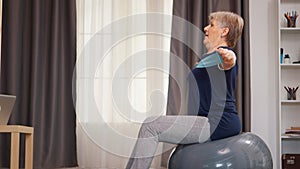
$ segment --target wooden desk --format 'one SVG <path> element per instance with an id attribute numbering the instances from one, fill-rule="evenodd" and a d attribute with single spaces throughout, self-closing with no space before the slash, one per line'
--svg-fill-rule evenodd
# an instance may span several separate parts
<path id="1" fill-rule="evenodd" d="M 20 134 L 24 134 L 26 135 L 25 142 L 25 169 L 32 169 L 33 167 L 33 143 L 34 131 L 33 127 L 30 127 L 18 125 L 0 125 L 0 133 L 10 133 L 11 135 L 11 150 L 10 165 L 10 169 L 19 169 L 19 150 L 20 138 Z"/>

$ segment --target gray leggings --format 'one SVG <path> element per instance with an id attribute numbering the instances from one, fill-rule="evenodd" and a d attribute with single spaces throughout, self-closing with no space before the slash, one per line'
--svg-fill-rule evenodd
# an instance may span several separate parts
<path id="1" fill-rule="evenodd" d="M 155 116 L 153 117 L 148 117 L 141 126 L 136 144 L 129 160 L 127 164 L 126 169 L 149 169 L 153 158 L 159 143 L 160 142 L 164 142 L 176 144 L 181 144 L 202 143 L 210 139 L 210 125 L 208 121 L 208 118 L 200 116 Z"/>

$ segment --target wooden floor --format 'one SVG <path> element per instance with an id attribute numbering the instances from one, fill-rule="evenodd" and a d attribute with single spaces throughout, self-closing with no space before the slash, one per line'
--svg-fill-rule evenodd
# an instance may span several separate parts
<path id="1" fill-rule="evenodd" d="M 118 169 L 116 168 L 84 168 L 77 167 L 73 168 L 56 168 L 59 169 Z M 149 168 L 152 169 L 168 169 L 166 168 L 162 167 L 160 168 Z"/>
<path id="2" fill-rule="evenodd" d="M 90 167 L 92 168 L 86 168 L 74 167 L 72 168 L 55 168 L 58 169 L 122 169 L 120 168 L 102 168 L 94 167 L 96 168 Z M 162 168 L 149 168 L 152 169 L 168 169 L 164 167 L 160 167 Z M 8 168 L 0 168 L 3 169 L 10 169 Z"/>

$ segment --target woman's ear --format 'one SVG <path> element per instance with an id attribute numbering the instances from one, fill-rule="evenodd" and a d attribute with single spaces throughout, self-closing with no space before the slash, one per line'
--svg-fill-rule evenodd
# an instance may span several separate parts
<path id="1" fill-rule="evenodd" d="M 221 36 L 223 37 L 227 36 L 229 32 L 229 28 L 225 27 L 224 29 L 223 27 L 223 31 Z"/>

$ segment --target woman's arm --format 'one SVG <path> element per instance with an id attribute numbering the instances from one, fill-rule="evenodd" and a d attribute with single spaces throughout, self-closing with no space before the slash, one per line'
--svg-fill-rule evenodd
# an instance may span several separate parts
<path id="1" fill-rule="evenodd" d="M 236 57 L 235 53 L 231 50 L 224 48 L 218 48 L 216 51 L 219 53 L 224 61 L 221 65 L 221 68 L 225 70 L 228 70 L 232 68 L 236 63 Z"/>

